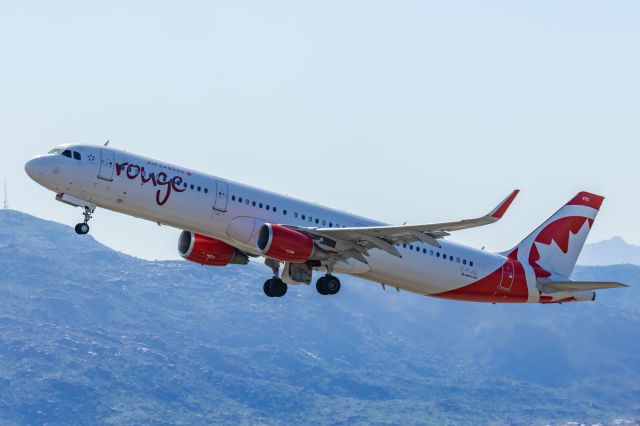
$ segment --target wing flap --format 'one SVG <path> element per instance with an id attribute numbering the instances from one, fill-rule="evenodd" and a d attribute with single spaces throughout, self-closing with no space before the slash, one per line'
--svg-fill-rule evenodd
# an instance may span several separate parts
<path id="1" fill-rule="evenodd" d="M 560 292 L 568 292 L 587 291 L 629 287 L 628 285 L 616 282 L 592 282 L 570 281 L 549 281 L 549 282 L 538 283 L 538 288 L 544 293 L 550 294 Z"/>

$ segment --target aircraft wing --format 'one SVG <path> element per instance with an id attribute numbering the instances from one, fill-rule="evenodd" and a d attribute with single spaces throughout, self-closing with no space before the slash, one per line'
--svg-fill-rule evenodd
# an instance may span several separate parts
<path id="1" fill-rule="evenodd" d="M 384 226 L 337 228 L 313 228 L 291 227 L 321 238 L 316 242 L 325 250 L 341 253 L 343 258 L 353 257 L 366 263 L 364 256 L 368 256 L 368 250 L 374 248 L 383 250 L 397 257 L 402 257 L 394 245 L 401 243 L 424 242 L 440 249 L 437 239 L 450 235 L 450 232 L 492 224 L 501 219 L 520 191 L 516 189 L 494 209 L 482 217 L 451 222 L 418 225 Z"/>

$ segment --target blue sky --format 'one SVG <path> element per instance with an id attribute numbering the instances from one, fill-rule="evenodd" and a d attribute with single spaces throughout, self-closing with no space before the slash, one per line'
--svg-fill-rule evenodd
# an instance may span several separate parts
<path id="1" fill-rule="evenodd" d="M 494 250 L 510 248 L 578 191 L 586 189 L 607 197 L 589 241 L 597 241 L 617 235 L 640 245 L 638 178 L 640 127 L 640 3 L 634 1 L 426 2 L 329 1 L 143 2 L 145 1 L 0 2 L 0 144 L 0 176 L 8 179 L 12 207 L 68 224 L 79 222 L 80 211 L 53 201 L 53 196 L 29 180 L 22 167 L 27 158 L 65 142 L 103 143 L 107 138 L 115 146 L 393 223 L 423 223 L 483 215 L 515 187 L 523 191 L 502 223 L 453 235 L 454 240 Z M 147 259 L 176 257 L 178 231 L 107 212 L 99 212 L 93 222 L 93 236 L 110 246 Z"/>

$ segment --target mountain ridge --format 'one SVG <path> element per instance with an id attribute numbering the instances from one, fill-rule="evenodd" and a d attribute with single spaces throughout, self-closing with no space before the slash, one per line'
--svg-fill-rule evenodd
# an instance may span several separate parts
<path id="1" fill-rule="evenodd" d="M 149 262 L 115 252 L 89 237 L 78 237 L 71 228 L 12 211 L 0 211 L 0 301 L 0 421 L 7 424 L 97 424 L 314 423 L 323 424 L 348 423 L 458 424 L 473 421 L 496 424 L 545 424 L 571 421 L 606 421 L 619 417 L 640 418 L 639 294 L 640 268 L 628 265 L 577 268 L 578 279 L 608 278 L 637 286 L 620 291 L 600 292 L 597 302 L 544 306 L 500 306 L 444 301 L 403 292 L 383 291 L 378 286 L 345 276 L 343 290 L 335 297 L 322 297 L 309 287 L 292 287 L 284 299 L 265 298 L 260 285 L 270 271 L 259 265 L 206 268 L 180 261 Z"/>

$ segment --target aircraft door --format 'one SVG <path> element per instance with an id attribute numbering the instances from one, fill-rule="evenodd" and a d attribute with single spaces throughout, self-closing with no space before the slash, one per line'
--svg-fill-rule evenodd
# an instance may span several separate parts
<path id="1" fill-rule="evenodd" d="M 98 178 L 108 181 L 113 181 L 113 177 L 115 168 L 115 156 L 114 152 L 106 149 L 101 149 L 101 157 L 100 168 Z"/>
<path id="2" fill-rule="evenodd" d="M 222 212 L 226 212 L 227 208 L 228 200 L 228 183 L 220 181 L 216 181 L 216 196 L 214 204 L 214 209 Z"/>
<path id="3" fill-rule="evenodd" d="M 513 285 L 515 272 L 514 269 L 514 265 L 512 261 L 508 260 L 502 267 L 502 276 L 500 284 L 498 288 L 505 291 L 510 291 Z"/>

